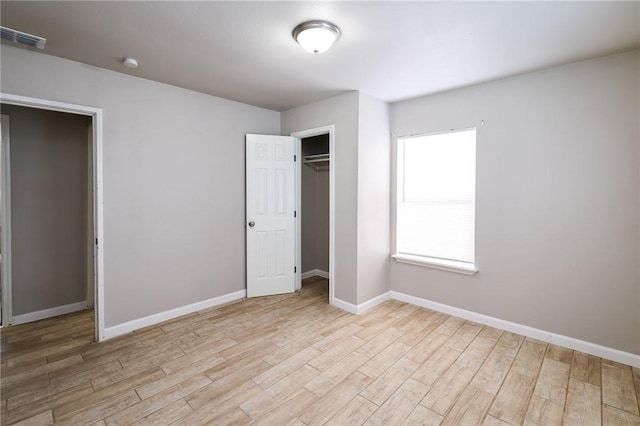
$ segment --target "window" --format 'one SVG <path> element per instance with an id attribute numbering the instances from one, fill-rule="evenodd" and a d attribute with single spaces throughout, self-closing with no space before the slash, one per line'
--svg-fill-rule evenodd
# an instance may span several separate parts
<path id="1" fill-rule="evenodd" d="M 422 264 L 469 274 L 477 272 L 475 265 L 475 175 L 476 153 L 476 129 L 402 138 L 398 138 L 397 167 L 396 243 L 396 253 L 393 257 L 399 261 Z"/>

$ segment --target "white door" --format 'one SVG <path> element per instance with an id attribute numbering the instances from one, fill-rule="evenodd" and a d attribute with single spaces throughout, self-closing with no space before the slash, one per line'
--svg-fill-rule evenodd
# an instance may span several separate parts
<path id="1" fill-rule="evenodd" d="M 246 208 L 247 276 L 247 296 L 252 297 L 294 292 L 295 282 L 295 194 L 294 137 L 247 134 L 246 139 Z"/>

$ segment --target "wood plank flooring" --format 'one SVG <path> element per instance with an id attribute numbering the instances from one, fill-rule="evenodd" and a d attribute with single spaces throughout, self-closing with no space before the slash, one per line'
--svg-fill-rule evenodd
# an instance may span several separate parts
<path id="1" fill-rule="evenodd" d="M 439 425 L 640 425 L 640 370 L 397 301 L 388 301 L 357 317 L 327 305 L 327 280 L 315 278 L 306 280 L 300 293 L 244 300 L 199 312 L 99 344 L 93 341 L 92 311 L 1 329 L 0 394 L 1 425 L 93 424 L 98 425 L 199 425 L 203 424 L 310 425 Z"/>

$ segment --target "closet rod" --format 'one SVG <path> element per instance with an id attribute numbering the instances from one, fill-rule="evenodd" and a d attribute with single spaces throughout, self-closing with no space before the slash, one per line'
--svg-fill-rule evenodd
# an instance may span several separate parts
<path id="1" fill-rule="evenodd" d="M 321 154 L 317 155 L 312 155 L 306 156 L 303 158 L 303 162 L 306 163 L 326 162 L 330 161 L 330 159 L 329 154 Z"/>

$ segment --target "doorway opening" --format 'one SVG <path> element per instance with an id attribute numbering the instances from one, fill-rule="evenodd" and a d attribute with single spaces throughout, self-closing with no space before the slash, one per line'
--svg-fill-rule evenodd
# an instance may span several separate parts
<path id="1" fill-rule="evenodd" d="M 94 335 L 97 341 L 104 339 L 102 239 L 102 111 L 95 108 L 0 93 L 2 112 L 1 189 L 0 193 L 1 227 L 1 251 L 2 326 L 10 326 L 93 308 Z"/>
<path id="2" fill-rule="evenodd" d="M 303 288 L 313 287 L 319 292 L 323 286 L 328 296 L 329 264 L 329 174 L 330 159 L 329 152 L 329 133 L 301 139 L 302 161 L 300 186 L 301 193 L 301 275 Z"/>
<path id="3" fill-rule="evenodd" d="M 334 193 L 335 181 L 334 146 L 334 126 L 326 126 L 293 133 L 290 135 L 296 137 L 296 155 L 303 161 L 296 162 L 296 189 L 297 211 L 301 213 L 300 220 L 296 221 L 296 264 L 300 266 L 296 279 L 296 290 L 301 290 L 303 286 L 315 292 L 328 291 L 328 302 L 333 305 L 335 282 L 333 274 L 334 256 Z"/>

